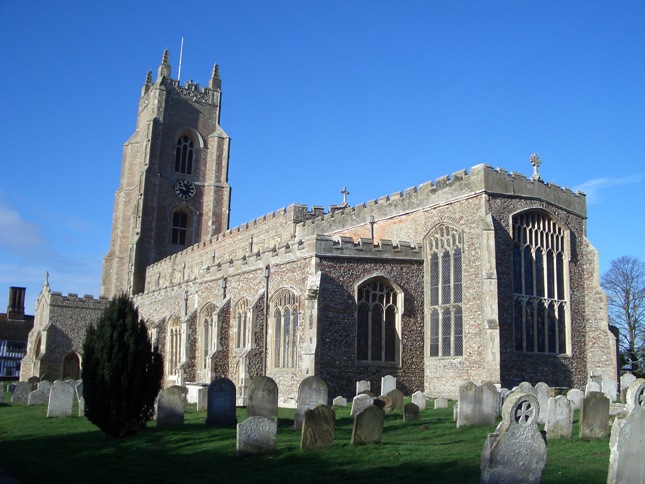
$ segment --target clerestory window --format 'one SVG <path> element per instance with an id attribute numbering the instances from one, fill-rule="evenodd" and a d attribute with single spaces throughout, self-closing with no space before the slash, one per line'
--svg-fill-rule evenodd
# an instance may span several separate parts
<path id="1" fill-rule="evenodd" d="M 515 215 L 512 220 L 513 238 L 514 323 L 515 351 L 531 353 L 566 353 L 568 340 L 567 334 L 569 298 L 569 283 L 567 262 L 568 244 L 567 231 L 547 214 L 543 212 L 531 211 Z"/>
<path id="2" fill-rule="evenodd" d="M 377 278 L 366 282 L 359 286 L 357 294 L 357 360 L 373 362 L 399 362 L 399 346 L 400 342 L 399 331 L 400 312 L 397 303 L 398 295 L 394 288 L 383 279 Z"/>
<path id="3" fill-rule="evenodd" d="M 277 293 L 272 302 L 272 310 L 274 327 L 273 336 L 273 366 L 276 368 L 296 368 L 298 365 L 298 344 L 299 312 L 298 297 L 292 290 L 284 289 Z"/>
<path id="4" fill-rule="evenodd" d="M 194 149 L 194 144 L 192 139 L 187 136 L 182 136 L 177 140 L 175 163 L 175 171 L 179 173 L 188 174 L 192 174 Z"/>

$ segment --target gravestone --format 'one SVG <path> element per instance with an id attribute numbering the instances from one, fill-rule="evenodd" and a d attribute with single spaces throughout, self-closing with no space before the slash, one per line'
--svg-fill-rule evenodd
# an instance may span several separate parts
<path id="1" fill-rule="evenodd" d="M 222 377 L 216 379 L 211 382 L 208 388 L 208 394 L 207 415 L 206 424 L 221 427 L 231 426 L 237 424 L 236 411 L 236 389 L 234 383 L 226 378 Z"/>
<path id="2" fill-rule="evenodd" d="M 47 380 L 43 380 L 38 383 L 37 389 L 42 391 L 43 392 L 48 396 L 52 386 L 51 382 Z"/>
<path id="3" fill-rule="evenodd" d="M 529 382 L 523 381 L 518 385 L 517 389 L 521 392 L 528 393 L 532 395 L 537 397 L 537 392 L 534 386 Z"/>
<path id="4" fill-rule="evenodd" d="M 39 377 L 35 376 L 33 376 L 28 378 L 27 382 L 31 384 L 32 386 L 32 390 L 37 388 L 38 383 L 41 381 Z"/>
<path id="5" fill-rule="evenodd" d="M 620 378 L 621 397 L 625 397 L 622 401 L 625 403 L 626 393 L 632 384 L 637 379 L 632 373 L 628 372 L 623 374 Z"/>
<path id="6" fill-rule="evenodd" d="M 370 396 L 365 394 L 361 394 L 353 398 L 351 411 L 350 414 L 353 418 L 354 417 L 370 406 L 373 406 L 374 398 Z"/>
<path id="7" fill-rule="evenodd" d="M 387 396 L 390 400 L 390 406 L 392 410 L 403 410 L 403 402 L 404 396 L 402 391 L 395 389 L 388 392 Z"/>
<path id="8" fill-rule="evenodd" d="M 422 411 L 426 409 L 426 397 L 424 393 L 420 391 L 417 391 L 412 394 L 411 398 L 411 402 L 417 405 L 418 406 L 420 411 Z"/>
<path id="9" fill-rule="evenodd" d="M 459 408 L 457 414 L 457 428 L 464 426 L 473 426 L 494 425 L 496 421 L 499 394 L 495 386 L 491 382 L 487 382 L 480 386 L 470 382 L 466 382 L 459 387 Z"/>
<path id="10" fill-rule="evenodd" d="M 202 387 L 197 389 L 197 400 L 196 407 L 197 411 L 207 411 L 208 395 L 208 387 Z"/>
<path id="11" fill-rule="evenodd" d="M 387 395 L 389 391 L 396 389 L 396 379 L 394 376 L 390 375 L 386 375 L 381 378 L 381 390 L 380 395 Z"/>
<path id="12" fill-rule="evenodd" d="M 274 452 L 276 447 L 277 421 L 270 418 L 258 416 L 248 418 L 237 425 L 237 443 L 236 447 L 238 456 L 243 456 L 251 454 L 265 454 Z"/>
<path id="13" fill-rule="evenodd" d="M 7 391 L 13 395 L 14 392 L 16 387 L 16 383 L 11 383 L 7 385 Z"/>
<path id="14" fill-rule="evenodd" d="M 539 404 L 540 412 L 538 416 L 538 424 L 545 424 L 548 409 L 549 393 L 549 387 L 546 383 L 542 382 L 538 382 L 535 386 L 535 390 L 537 399 Z"/>
<path id="15" fill-rule="evenodd" d="M 510 390 L 506 388 L 500 388 L 499 392 L 498 407 L 498 417 L 501 416 L 501 412 L 503 405 L 504 402 L 506 398 L 510 392 Z"/>
<path id="16" fill-rule="evenodd" d="M 373 443 L 381 443 L 385 414 L 383 410 L 371 405 L 355 416 L 352 432 L 351 445 L 361 445 Z"/>
<path id="17" fill-rule="evenodd" d="M 437 397 L 434 401 L 434 409 L 448 408 L 448 399 L 444 397 Z M 455 414 L 453 417 L 457 416 Z M 455 408 L 457 407 L 455 404 Z"/>
<path id="18" fill-rule="evenodd" d="M 611 379 L 602 379 L 602 391 L 605 395 L 611 402 L 615 402 L 617 400 L 618 388 L 618 381 Z"/>
<path id="19" fill-rule="evenodd" d="M 584 393 L 582 390 L 576 389 L 572 389 L 567 392 L 567 399 L 571 401 L 573 406 L 574 411 L 575 410 L 579 410 L 581 402 L 584 397 Z"/>
<path id="20" fill-rule="evenodd" d="M 334 406 L 342 407 L 346 407 L 347 405 L 347 399 L 341 396 L 337 396 L 337 397 L 333 399 L 332 404 Z"/>
<path id="21" fill-rule="evenodd" d="M 78 402 L 78 416 L 82 418 L 85 414 L 84 400 L 83 389 L 83 381 L 79 380 L 75 387 L 75 392 L 76 398 Z"/>
<path id="22" fill-rule="evenodd" d="M 356 382 L 356 395 L 360 394 L 365 391 L 370 391 L 370 381 L 365 380 L 361 380 Z"/>
<path id="23" fill-rule="evenodd" d="M 176 385 L 167 388 L 161 389 L 158 395 L 156 403 L 156 417 L 157 427 L 165 426 L 180 425 L 184 423 L 184 418 L 187 400 L 187 395 L 188 391 L 186 387 Z"/>
<path id="24" fill-rule="evenodd" d="M 298 390 L 298 395 L 297 410 L 294 419 L 294 429 L 301 430 L 303 420 L 305 411 L 313 409 L 320 405 L 327 405 L 328 395 L 328 388 L 326 383 L 317 375 L 313 375 L 304 379 L 300 384 Z"/>
<path id="25" fill-rule="evenodd" d="M 265 376 L 257 376 L 252 380 L 248 390 L 247 411 L 247 417 L 261 416 L 273 419 L 277 421 L 278 415 L 278 387 L 276 383 L 272 378 Z"/>
<path id="26" fill-rule="evenodd" d="M 419 419 L 419 406 L 414 403 L 406 403 L 403 408 L 403 418 L 404 422 L 415 421 Z"/>
<path id="27" fill-rule="evenodd" d="M 483 448 L 480 467 L 481 471 L 480 483 L 539 483 L 546 462 L 547 452 L 547 447 L 543 437 L 538 428 L 537 419 L 539 412 L 539 404 L 537 398 L 531 394 L 520 391 L 509 394 L 502 408 L 502 421 L 494 433 L 489 434 Z"/>
<path id="28" fill-rule="evenodd" d="M 612 428 L 610 442 L 610 455 L 607 484 L 624 483 L 645 483 L 645 460 L 642 455 L 645 447 L 645 379 L 635 379 L 627 390 L 626 395 L 626 404 L 628 408 L 628 415 L 623 419 L 617 419 Z"/>
<path id="29" fill-rule="evenodd" d="M 569 399 L 563 395 L 559 395 L 556 397 L 550 397 L 548 401 L 548 406 L 546 422 L 545 426 L 547 442 L 552 440 L 571 437 L 573 418 L 573 405 Z"/>
<path id="30" fill-rule="evenodd" d="M 335 427 L 335 415 L 333 411 L 325 405 L 319 405 L 314 409 L 306 410 L 304 414 L 301 435 L 301 440 L 300 449 L 313 449 L 318 450 L 332 447 Z"/>
<path id="31" fill-rule="evenodd" d="M 595 381 L 591 381 L 586 385 L 585 390 L 585 395 L 589 394 L 591 392 L 601 392 L 601 385 Z"/>
<path id="32" fill-rule="evenodd" d="M 32 390 L 32 384 L 28 382 L 22 382 L 18 381 L 15 385 L 11 400 L 11 403 L 16 404 L 27 404 L 28 402 L 29 395 Z"/>
<path id="33" fill-rule="evenodd" d="M 387 395 L 382 395 L 378 397 L 376 397 L 373 401 L 373 405 L 374 405 L 388 413 L 392 411 L 392 403 L 390 399 Z"/>
<path id="34" fill-rule="evenodd" d="M 66 382 L 61 381 L 54 383 L 50 391 L 47 417 L 67 417 L 71 416 L 75 395 L 75 390 L 73 386 Z"/>
<path id="35" fill-rule="evenodd" d="M 44 405 L 48 403 L 49 397 L 42 390 L 36 389 L 29 393 L 27 405 L 32 406 Z"/>
<path id="36" fill-rule="evenodd" d="M 579 422 L 579 437 L 582 439 L 600 439 L 608 436 L 609 408 L 609 399 L 603 393 L 591 391 L 585 396 L 581 403 Z"/>

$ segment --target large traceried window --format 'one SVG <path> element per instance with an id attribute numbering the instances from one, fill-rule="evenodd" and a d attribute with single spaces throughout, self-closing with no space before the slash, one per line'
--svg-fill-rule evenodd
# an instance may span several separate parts
<path id="1" fill-rule="evenodd" d="M 515 215 L 512 220 L 513 236 L 514 325 L 515 350 L 530 353 L 546 353 L 559 354 L 567 352 L 567 331 L 569 284 L 567 260 L 568 246 L 567 231 L 547 214 L 543 212 L 531 211 Z"/>
<path id="2" fill-rule="evenodd" d="M 251 307 L 247 298 L 242 298 L 237 304 L 235 308 L 236 334 L 236 348 L 240 349 L 248 347 L 251 345 L 252 321 Z"/>
<path id="3" fill-rule="evenodd" d="M 427 239 L 427 255 L 429 262 L 429 357 L 454 357 L 463 355 L 463 323 L 462 300 L 462 262 L 463 244 L 461 231 L 446 225 L 442 225 L 434 230 Z"/>
<path id="4" fill-rule="evenodd" d="M 273 366 L 276 368 L 296 368 L 298 365 L 298 344 L 299 310 L 298 297 L 293 291 L 286 289 L 282 289 L 276 295 L 273 300 L 271 305 L 274 325 L 273 342 Z"/>
<path id="5" fill-rule="evenodd" d="M 182 342 L 181 325 L 178 317 L 174 316 L 170 320 L 168 325 L 167 358 L 167 372 L 169 375 L 173 375 L 177 373 L 177 368 L 181 362 L 181 352 Z"/>
<path id="6" fill-rule="evenodd" d="M 357 360 L 375 362 L 398 362 L 400 341 L 399 332 L 399 324 L 400 314 L 397 302 L 398 294 L 390 284 L 383 279 L 379 278 L 368 281 L 359 286 L 357 294 Z"/>
<path id="7" fill-rule="evenodd" d="M 175 171 L 179 173 L 192 174 L 194 147 L 193 140 L 187 136 L 182 136 L 177 140 L 175 163 Z"/>
<path id="8" fill-rule="evenodd" d="M 174 212 L 172 218 L 171 243 L 174 245 L 180 245 L 185 246 L 187 237 L 188 227 L 188 215 L 183 211 L 179 210 Z"/>

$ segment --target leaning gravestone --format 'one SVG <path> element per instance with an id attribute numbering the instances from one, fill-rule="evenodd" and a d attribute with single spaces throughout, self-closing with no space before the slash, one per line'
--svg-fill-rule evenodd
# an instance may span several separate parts
<path id="1" fill-rule="evenodd" d="M 186 387 L 180 386 L 173 386 L 163 389 L 159 392 L 156 403 L 156 418 L 157 426 L 163 426 L 180 425 L 184 423 L 184 418 L 187 400 L 187 395 L 188 391 Z"/>
<path id="2" fill-rule="evenodd" d="M 265 376 L 257 376 L 252 380 L 248 390 L 247 409 L 247 417 L 261 416 L 273 419 L 277 421 L 278 415 L 278 387 L 276 383 L 272 378 Z"/>
<path id="3" fill-rule="evenodd" d="M 396 379 L 394 376 L 390 375 L 385 375 L 385 376 L 381 378 L 381 390 L 380 395 L 386 395 L 392 390 L 396 389 Z"/>
<path id="4" fill-rule="evenodd" d="M 592 391 L 585 396 L 581 403 L 579 422 L 579 437 L 582 439 L 600 439 L 608 436 L 609 410 L 609 399 L 603 393 Z"/>
<path id="5" fill-rule="evenodd" d="M 317 375 L 313 375 L 304 379 L 300 384 L 298 390 L 298 395 L 297 410 L 294 419 L 294 429 L 301 430 L 305 410 L 313 409 L 320 405 L 327 405 L 328 395 L 328 388 L 326 383 Z"/>
<path id="6" fill-rule="evenodd" d="M 207 411 L 208 395 L 208 387 L 200 387 L 197 391 L 197 402 L 196 407 L 197 411 Z"/>
<path id="7" fill-rule="evenodd" d="M 626 401 L 629 413 L 626 418 L 616 420 L 612 428 L 610 442 L 610 457 L 607 484 L 623 483 L 645 483 L 645 460 L 642 455 L 645 447 L 645 379 L 636 379 L 627 390 Z"/>
<path id="8" fill-rule="evenodd" d="M 426 397 L 424 393 L 420 391 L 417 391 L 412 394 L 411 398 L 411 402 L 417 405 L 418 406 L 420 411 L 425 410 L 426 408 Z"/>
<path id="9" fill-rule="evenodd" d="M 352 402 L 352 406 L 350 414 L 353 418 L 360 413 L 368 407 L 373 405 L 374 398 L 368 395 L 364 394 L 360 394 L 355 397 Z"/>
<path id="10" fill-rule="evenodd" d="M 487 382 L 480 386 L 470 382 L 466 382 L 459 387 L 459 397 L 457 417 L 457 428 L 464 426 L 473 426 L 494 425 L 496 420 L 497 411 L 499 398 L 497 389 L 492 382 Z"/>
<path id="11" fill-rule="evenodd" d="M 335 428 L 335 415 L 333 411 L 325 405 L 318 405 L 315 409 L 305 410 L 302 427 L 300 449 L 313 449 L 317 450 L 331 447 L 333 443 L 334 432 Z"/>
<path id="12" fill-rule="evenodd" d="M 406 403 L 403 408 L 403 418 L 404 422 L 408 422 L 415 421 L 419 419 L 419 406 L 414 403 Z"/>
<path id="13" fill-rule="evenodd" d="M 234 383 L 228 379 L 223 377 L 215 379 L 211 382 L 208 388 L 208 394 L 207 415 L 206 424 L 221 427 L 231 426 L 237 424 L 235 401 L 236 403 L 236 389 Z"/>
<path id="14" fill-rule="evenodd" d="M 53 385 L 50 391 L 47 417 L 67 417 L 71 416 L 75 395 L 75 390 L 73 386 L 67 382 L 59 381 Z"/>
<path id="15" fill-rule="evenodd" d="M 552 440 L 571 437 L 573 418 L 573 405 L 569 399 L 563 395 L 549 398 L 548 405 L 545 429 L 546 433 L 547 442 Z"/>
<path id="16" fill-rule="evenodd" d="M 448 408 L 448 399 L 444 397 L 437 397 L 434 401 L 434 409 Z M 455 404 L 455 408 L 457 407 Z"/>
<path id="17" fill-rule="evenodd" d="M 341 396 L 336 396 L 332 401 L 332 405 L 335 406 L 342 407 L 346 407 L 347 405 L 347 399 Z"/>
<path id="18" fill-rule="evenodd" d="M 547 446 L 537 424 L 537 417 L 539 413 L 539 404 L 536 397 L 531 394 L 518 391 L 508 396 L 502 408 L 502 422 L 494 433 L 489 434 L 483 449 L 480 468 L 481 472 L 480 483 L 539 483 L 546 462 L 547 452 Z"/>
<path id="19" fill-rule="evenodd" d="M 258 416 L 248 418 L 237 425 L 237 455 L 242 456 L 252 454 L 264 454 L 274 452 L 276 447 L 277 421 L 269 418 Z"/>
<path id="20" fill-rule="evenodd" d="M 403 404 L 404 396 L 402 391 L 395 389 L 387 393 L 387 396 L 390 400 L 390 406 L 392 410 L 403 410 Z"/>
<path id="21" fill-rule="evenodd" d="M 28 399 L 27 406 L 34 406 L 43 405 L 47 404 L 49 399 L 48 395 L 44 392 L 38 389 L 37 389 L 30 392 Z"/>
<path id="22" fill-rule="evenodd" d="M 573 409 L 575 410 L 579 410 L 581 403 L 581 402 L 584 397 L 584 393 L 582 390 L 576 389 L 572 389 L 568 391 L 566 396 L 568 400 L 572 401 Z"/>
<path id="23" fill-rule="evenodd" d="M 32 384 L 28 382 L 24 382 L 18 381 L 15 385 L 11 400 L 11 403 L 18 404 L 27 404 L 28 402 L 29 395 L 32 390 Z"/>
<path id="24" fill-rule="evenodd" d="M 546 383 L 542 382 L 538 382 L 535 386 L 536 397 L 537 397 L 540 409 L 540 413 L 538 416 L 538 424 L 545 424 L 547 415 L 549 396 L 549 387 Z"/>
<path id="25" fill-rule="evenodd" d="M 365 380 L 361 380 L 356 382 L 356 395 L 361 394 L 361 393 L 366 391 L 370 392 L 370 381 Z"/>
<path id="26" fill-rule="evenodd" d="M 360 444 L 381 443 L 382 437 L 385 414 L 383 410 L 372 405 L 357 415 L 354 419 L 351 441 L 352 445 Z"/>

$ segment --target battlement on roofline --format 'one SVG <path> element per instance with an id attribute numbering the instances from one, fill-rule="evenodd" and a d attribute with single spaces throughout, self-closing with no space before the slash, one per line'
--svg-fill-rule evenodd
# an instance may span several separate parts
<path id="1" fill-rule="evenodd" d="M 96 301 L 103 301 L 108 299 L 106 297 L 100 296 L 96 298 L 92 295 L 85 294 L 82 296 L 80 296 L 76 293 L 69 293 L 64 295 L 60 292 L 56 291 L 52 291 L 51 294 L 52 297 L 57 297 L 64 300 L 73 300 Z"/>

